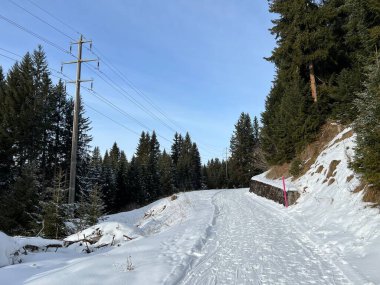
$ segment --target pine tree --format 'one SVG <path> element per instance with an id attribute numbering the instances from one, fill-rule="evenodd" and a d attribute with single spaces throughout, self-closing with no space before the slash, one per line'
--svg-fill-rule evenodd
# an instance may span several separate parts
<path id="1" fill-rule="evenodd" d="M 85 110 L 83 104 L 81 103 L 79 108 L 78 129 L 77 159 L 77 172 L 76 187 L 80 190 L 76 192 L 77 194 L 77 199 L 79 196 L 79 191 L 88 191 L 91 189 L 91 180 L 89 176 L 89 165 L 91 157 L 90 156 L 90 144 L 92 140 L 92 136 L 89 133 L 91 129 L 90 122 L 89 118 L 85 116 Z"/>
<path id="2" fill-rule="evenodd" d="M 6 96 L 6 88 L 7 88 L 1 66 L 0 67 L 0 202 L 5 196 L 5 194 L 11 183 L 13 179 L 12 171 L 15 167 L 13 156 L 13 151 L 12 147 L 13 145 L 9 130 L 7 126 L 7 118 L 6 114 L 7 110 Z"/>
<path id="3" fill-rule="evenodd" d="M 164 150 L 159 159 L 159 167 L 160 187 L 163 196 L 168 196 L 174 193 L 174 189 L 172 171 L 172 163 L 171 156 Z"/>
<path id="4" fill-rule="evenodd" d="M 235 129 L 233 135 L 231 139 L 230 146 L 231 157 L 230 162 L 232 171 L 231 172 L 230 179 L 232 186 L 241 187 L 247 187 L 250 179 L 255 173 L 254 162 L 253 164 L 252 154 L 254 150 L 254 146 L 255 140 L 254 136 L 252 123 L 249 114 L 241 113 L 238 121 L 235 125 Z"/>
<path id="5" fill-rule="evenodd" d="M 191 190 L 192 188 L 192 176 L 191 172 L 192 160 L 192 156 L 191 152 L 192 148 L 192 142 L 189 133 L 187 132 L 181 146 L 181 152 L 180 152 L 178 160 L 176 169 L 177 173 L 178 185 L 180 190 L 183 191 Z"/>
<path id="6" fill-rule="evenodd" d="M 107 151 L 106 150 L 103 160 L 102 173 L 102 177 L 103 183 L 101 191 L 105 201 L 105 209 L 108 214 L 108 212 L 112 212 L 114 211 L 114 207 L 116 190 L 116 174 L 113 169 L 112 166 L 112 161 Z"/>
<path id="7" fill-rule="evenodd" d="M 145 201 L 145 197 L 141 186 L 141 169 L 137 159 L 134 155 L 130 162 L 127 174 L 127 188 L 130 194 L 130 204 L 133 204 L 141 206 L 146 204 L 143 202 Z"/>
<path id="8" fill-rule="evenodd" d="M 50 172 L 54 167 L 48 164 L 51 149 L 49 148 L 52 144 L 52 133 L 53 125 L 52 116 L 57 104 L 53 95 L 53 87 L 49 72 L 45 54 L 41 46 L 38 46 L 37 50 L 34 51 L 32 56 L 33 64 L 33 76 L 34 96 L 35 104 L 33 108 L 35 115 L 34 119 L 37 123 L 34 130 L 33 130 L 36 143 L 35 148 L 39 155 L 39 168 L 42 174 L 42 179 L 46 180 L 53 180 L 54 173 Z"/>
<path id="9" fill-rule="evenodd" d="M 86 223 L 90 226 L 91 226 L 97 223 L 99 218 L 103 215 L 105 207 L 105 205 L 103 201 L 102 194 L 100 187 L 98 185 L 94 185 L 94 186 L 89 193 L 87 206 L 86 209 Z"/>
<path id="10" fill-rule="evenodd" d="M 148 181 L 149 186 L 148 187 L 149 191 L 150 201 L 154 201 L 155 200 L 162 195 L 162 189 L 160 188 L 159 165 L 159 159 L 161 154 L 160 151 L 160 147 L 155 131 L 153 131 L 152 135 L 149 142 L 150 146 L 149 153 L 148 168 L 148 172 L 149 178 L 148 176 L 149 183 Z"/>
<path id="11" fill-rule="evenodd" d="M 262 148 L 261 143 L 261 132 L 259 124 L 259 122 L 256 116 L 255 115 L 253 122 L 253 130 L 254 144 L 254 148 L 252 154 L 252 159 L 255 170 L 255 173 L 259 173 L 264 171 L 267 169 L 267 165 Z"/>
<path id="12" fill-rule="evenodd" d="M 140 174 L 139 178 L 140 178 L 139 184 L 141 188 L 139 192 L 139 199 L 138 203 L 144 205 L 151 200 L 150 191 L 149 186 L 150 188 L 149 178 L 150 180 L 149 169 L 148 170 L 149 162 L 149 156 L 151 147 L 150 142 L 150 137 L 149 133 L 142 132 L 139 141 L 136 152 L 136 161 L 138 165 Z"/>
<path id="13" fill-rule="evenodd" d="M 117 172 L 118 166 L 120 159 L 121 153 L 119 148 L 116 142 L 115 141 L 111 149 L 110 150 L 109 154 L 111 163 L 111 166 L 114 172 Z"/>
<path id="14" fill-rule="evenodd" d="M 33 161 L 35 162 L 38 156 L 38 152 L 36 148 L 37 142 L 37 130 L 36 126 L 40 122 L 37 119 L 39 110 L 34 93 L 34 82 L 33 78 L 34 72 L 32 58 L 28 52 L 23 58 L 20 64 L 16 63 L 9 72 L 7 78 L 7 92 L 5 102 L 7 110 L 3 115 L 4 123 L 7 130 L 8 136 L 11 141 L 14 154 L 14 160 L 17 167 L 17 175 L 19 175 L 24 164 Z"/>
<path id="15" fill-rule="evenodd" d="M 172 169 L 172 174 L 175 191 L 178 191 L 180 186 L 180 178 L 178 170 L 178 161 L 182 150 L 183 140 L 182 135 L 177 133 L 175 133 L 175 134 L 171 148 Z"/>
<path id="16" fill-rule="evenodd" d="M 103 160 L 100 151 L 99 147 L 95 147 L 92 153 L 92 155 L 89 164 L 89 174 L 88 174 L 91 181 L 91 187 L 92 189 L 95 185 L 99 185 L 103 183 L 102 176 L 102 166 Z"/>
<path id="17" fill-rule="evenodd" d="M 36 174 L 36 164 L 24 164 L 21 170 L 21 174 L 16 179 L 12 185 L 8 195 L 7 196 L 6 211 L 4 211 L 9 228 L 4 228 L 5 231 L 11 234 L 20 234 L 27 235 L 36 233 L 39 227 L 40 217 L 40 209 L 39 205 L 40 197 L 40 184 L 38 181 Z"/>
<path id="18" fill-rule="evenodd" d="M 130 195 L 129 190 L 127 187 L 127 179 L 128 163 L 127 158 L 124 152 L 125 151 L 121 151 L 116 171 L 116 191 L 115 195 L 116 197 L 115 202 L 115 206 L 116 210 L 121 210 L 125 209 L 126 206 L 131 203 L 131 193 Z"/>
<path id="19" fill-rule="evenodd" d="M 45 237 L 58 239 L 66 235 L 67 232 L 65 222 L 68 218 L 68 214 L 66 204 L 68 191 L 64 187 L 64 177 L 63 173 L 60 169 L 56 176 L 55 180 L 54 187 L 48 189 L 49 195 L 47 202 L 43 202 L 43 232 Z"/>
<path id="20" fill-rule="evenodd" d="M 200 190 L 202 186 L 202 167 L 200 155 L 196 143 L 193 143 L 190 151 L 191 161 L 191 169 L 190 167 L 191 175 L 191 189 L 196 190 Z"/>
<path id="21" fill-rule="evenodd" d="M 378 60 L 377 62 L 369 67 L 368 78 L 365 84 L 365 90 L 361 93 L 358 94 L 358 99 L 355 101 L 359 116 L 354 124 L 357 135 L 357 143 L 355 159 L 353 165 L 358 172 L 363 173 L 365 179 L 370 183 L 380 189 L 380 65 Z"/>
<path id="22" fill-rule="evenodd" d="M 228 187 L 228 183 L 226 175 L 225 167 L 226 163 L 225 161 L 221 161 L 217 158 L 213 159 L 211 159 L 204 168 L 204 172 L 207 179 L 206 182 L 208 190 L 209 189 L 217 189 L 226 188 Z"/>

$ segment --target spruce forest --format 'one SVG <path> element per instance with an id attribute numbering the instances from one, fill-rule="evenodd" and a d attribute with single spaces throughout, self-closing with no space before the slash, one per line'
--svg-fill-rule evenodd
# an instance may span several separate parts
<path id="1" fill-rule="evenodd" d="M 352 124 L 358 135 L 358 145 L 356 151 L 356 159 L 351 165 L 372 184 L 380 188 L 380 91 L 378 87 L 379 77 L 380 15 L 380 2 L 376 0 L 335 0 L 313 1 L 297 0 L 291 1 L 269 0 L 270 11 L 279 17 L 274 21 L 270 32 L 277 38 L 277 46 L 267 59 L 276 65 L 276 76 L 273 82 L 273 86 L 265 102 L 265 110 L 261 117 L 262 127 L 260 140 L 266 160 L 270 165 L 274 165 L 292 161 L 298 165 L 297 156 L 307 144 L 315 139 L 322 125 L 329 120 L 334 120 L 347 125 Z"/>

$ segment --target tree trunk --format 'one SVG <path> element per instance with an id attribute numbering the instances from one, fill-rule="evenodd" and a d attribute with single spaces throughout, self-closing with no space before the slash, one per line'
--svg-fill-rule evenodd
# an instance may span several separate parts
<path id="1" fill-rule="evenodd" d="M 317 103 L 317 97 L 316 82 L 314 72 L 314 68 L 313 63 L 310 63 L 309 66 L 310 84 L 312 97 L 315 103 L 316 101 Z"/>

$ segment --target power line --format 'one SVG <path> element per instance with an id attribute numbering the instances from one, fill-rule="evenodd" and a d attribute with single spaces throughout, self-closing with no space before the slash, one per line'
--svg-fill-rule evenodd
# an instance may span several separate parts
<path id="1" fill-rule="evenodd" d="M 15 53 L 6 49 L 0 47 L 0 50 L 4 51 L 11 54 L 20 58 L 22 58 L 22 56 Z"/>
<path id="2" fill-rule="evenodd" d="M 14 5 L 21 9 L 30 15 L 34 17 L 50 27 L 59 33 L 68 38 L 74 41 L 75 41 L 75 39 L 61 30 L 52 25 L 43 19 L 26 9 L 26 8 L 11 0 L 7 0 L 10 2 Z"/>
<path id="3" fill-rule="evenodd" d="M 8 56 L 0 53 L 0 57 L 1 56 L 14 61 L 17 62 L 18 60 Z"/>
<path id="4" fill-rule="evenodd" d="M 104 103 L 112 108 L 121 114 L 132 120 L 138 124 L 145 129 L 152 131 L 152 129 L 147 126 L 119 107 L 107 99 L 97 92 L 86 87 L 82 85 L 81 85 L 83 89 L 85 89 L 88 93 L 93 95 Z M 112 121 L 118 125 L 139 136 L 139 133 L 127 127 L 123 124 L 115 120 L 101 112 L 92 107 L 88 104 L 84 103 L 84 105 L 99 114 L 107 118 Z M 170 143 L 172 143 L 173 142 L 169 139 L 163 136 L 158 133 L 156 133 L 158 137 L 159 137 Z M 14 61 L 19 61 L 16 59 L 0 53 L 0 57 L 1 56 L 5 57 Z M 72 80 L 72 79 L 63 73 L 60 72 L 54 69 L 51 69 L 54 71 L 60 74 L 61 74 L 70 80 Z M 59 76 L 53 74 L 49 74 L 52 76 L 60 79 L 64 81 L 66 81 L 65 79 Z M 20 55 L 13 53 L 15 55 L 19 57 L 21 57 Z M 0 48 L 2 50 L 7 51 L 6 49 Z"/>
<path id="5" fill-rule="evenodd" d="M 51 75 L 62 80 L 66 82 L 68 80 L 72 81 L 73 79 L 68 76 L 62 72 L 56 69 L 49 67 L 48 68 L 48 69 L 61 75 L 67 79 L 65 79 L 63 78 L 53 74 L 49 74 Z M 4 51 L 13 55 L 21 59 L 24 57 L 18 54 L 8 50 L 1 47 L 0 46 L 0 50 Z M 0 54 L 2 56 L 12 60 L 16 62 L 17 61 L 19 61 L 16 59 L 3 54 Z"/>
<path id="6" fill-rule="evenodd" d="M 84 86 L 81 86 L 90 93 L 94 95 L 108 105 L 122 114 L 133 120 L 137 123 L 144 128 L 150 130 L 148 131 L 153 131 L 148 127 L 136 119 L 131 115 L 127 113 L 123 110 L 118 107 L 110 101 L 102 96 L 98 93 Z M 96 109 L 92 107 L 88 104 L 84 103 L 85 106 L 99 114 L 107 118 L 117 124 L 121 126 L 131 132 L 139 136 L 140 134 L 133 130 L 127 127 L 123 124 L 115 120 Z M 16 59 L 0 53 L 0 56 L 2 56 L 9 59 L 15 61 L 19 61 Z M 52 74 L 49 74 L 52 76 L 60 79 L 66 81 L 65 79 L 56 75 Z M 53 70 L 63 75 L 69 79 L 71 79 L 71 78 L 64 74 L 56 70 Z M 170 142 L 172 142 L 171 141 L 164 137 L 158 134 L 156 135 L 159 136 Z M 11 53 L 16 56 L 21 57 L 21 56 L 15 53 Z M 8 52 L 6 49 L 0 48 L 0 49 L 5 51 Z"/>
<path id="7" fill-rule="evenodd" d="M 125 126 L 124 124 L 120 123 L 117 121 L 113 119 L 107 115 L 94 108 L 89 105 L 85 103 L 83 104 L 85 105 L 87 109 L 88 108 L 101 115 L 104 117 L 108 118 L 109 120 L 122 127 L 129 131 L 138 136 L 140 136 L 140 134 L 133 130 Z"/>
<path id="8" fill-rule="evenodd" d="M 129 94 L 125 89 L 121 87 L 112 79 L 106 74 L 104 72 L 100 71 L 93 67 L 91 67 L 103 75 L 96 75 L 100 78 L 119 93 L 141 109 L 142 110 L 147 113 L 152 117 L 156 118 L 157 119 L 174 132 L 176 132 L 177 131 L 164 122 L 148 109 Z M 199 143 L 199 148 L 200 148 L 209 153 L 213 153 L 215 155 L 220 155 L 220 154 L 214 151 L 209 150 L 203 146 L 202 147 Z"/>
<path id="9" fill-rule="evenodd" d="M 100 78 L 119 93 L 120 94 L 129 101 L 135 105 L 154 119 L 158 120 L 159 121 L 165 126 L 174 132 L 176 132 L 176 130 L 174 129 L 155 114 L 150 110 L 145 107 L 144 105 L 139 102 L 132 96 L 122 87 L 121 87 L 109 76 L 103 72 L 98 70 L 97 69 L 93 67 L 94 69 L 98 71 L 101 75 L 98 74 L 99 79 Z"/>
<path id="10" fill-rule="evenodd" d="M 137 119 L 119 107 L 103 96 L 97 92 L 86 87 L 82 86 L 83 88 L 103 102 L 118 112 L 136 123 L 142 127 L 142 128 L 147 129 L 147 130 L 152 132 L 153 130 Z M 158 133 L 156 133 L 158 137 L 159 137 L 170 143 L 172 142 L 171 140 L 163 136 Z"/>
<path id="11" fill-rule="evenodd" d="M 113 80 L 107 75 L 103 72 L 99 72 L 104 75 L 104 77 L 98 75 L 100 78 L 130 101 L 152 117 L 158 120 L 164 125 L 173 131 L 176 132 L 173 128 L 139 102 L 129 94 L 126 90 L 121 87 Z M 107 63 L 106 65 L 112 70 L 120 77 L 141 97 L 158 112 L 174 125 L 178 126 L 178 124 L 173 121 L 152 102 L 148 96 L 147 96 L 140 90 L 125 76 L 118 70 Z M 22 30 L 63 52 L 72 56 L 76 58 L 73 54 L 60 46 L 36 33 L 9 19 L 0 14 L 0 19 L 2 19 Z M 11 2 L 33 16 L 62 34 L 70 38 L 72 38 L 60 30 L 39 17 L 28 11 L 24 8 L 10 0 L 9 1 Z M 78 33 L 75 29 L 65 23 L 57 18 L 53 15 L 30 0 L 27 0 L 53 18 L 60 22 L 74 31 Z M 104 79 L 105 76 L 112 84 L 111 84 Z M 210 153 L 210 151 L 200 146 L 202 148 L 206 151 Z M 120 93 L 121 89 L 124 93 Z M 120 90 L 115 87 L 116 85 Z"/>
<path id="12" fill-rule="evenodd" d="M 101 56 L 105 65 L 108 67 L 126 83 L 131 89 L 135 91 L 135 93 L 139 95 L 146 102 L 158 112 L 175 126 L 181 128 L 177 123 L 166 115 L 147 95 L 134 85 L 132 81 L 127 77 L 117 68 L 112 65 L 106 56 L 99 51 L 99 49 L 95 48 L 94 48 Z M 95 52 L 94 55 L 96 55 Z"/>
<path id="13" fill-rule="evenodd" d="M 117 111 L 135 122 L 145 129 L 152 131 L 152 129 L 147 126 L 143 123 L 135 118 L 134 117 L 123 110 L 109 100 L 104 97 L 97 92 L 93 90 L 82 85 L 81 86 L 81 87 L 88 91 L 88 92 L 96 97 Z M 62 75 L 70 80 L 72 80 L 70 77 L 59 71 L 55 69 L 49 68 L 50 69 Z M 22 56 L 12 52 L 3 48 L 0 48 L 2 50 L 11 53 L 16 56 L 22 58 Z M 172 142 L 169 139 L 157 133 L 157 137 L 158 136 L 169 142 Z M 0 54 L 0 55 L 10 59 L 14 61 L 18 61 L 15 59 L 10 57 L 3 54 Z M 61 79 L 65 81 L 67 80 L 63 78 L 52 74 L 51 75 L 53 76 Z"/>
<path id="14" fill-rule="evenodd" d="M 5 21 L 31 35 L 54 47 L 64 53 L 69 54 L 72 56 L 73 56 L 70 52 L 61 47 L 53 42 L 49 40 L 30 30 L 17 23 L 6 17 L 0 14 L 0 19 L 2 19 Z"/>
<path id="15" fill-rule="evenodd" d="M 129 100 L 143 110 L 152 116 L 161 121 L 161 122 L 172 130 L 176 131 L 164 122 L 152 112 L 143 105 L 133 98 L 129 93 L 124 90 L 127 95 Z M 68 35 L 46 21 L 29 11 L 25 8 L 20 5 L 17 4 L 11 0 L 8 0 L 11 2 L 15 5 L 22 9 L 29 14 L 38 19 L 49 26 L 62 34 L 67 37 L 71 39 L 74 39 Z M 36 7 L 50 16 L 76 33 L 80 34 L 77 30 L 52 14 L 50 12 L 38 5 L 34 2 L 30 0 L 27 0 Z M 137 92 L 137 88 L 133 85 L 131 81 L 126 78 L 127 82 L 127 84 Z M 103 75 L 107 77 L 111 82 L 117 86 L 117 84 L 105 74 L 103 72 Z M 160 112 L 163 113 L 157 109 L 152 102 L 149 102 L 152 106 Z M 113 68 L 107 63 L 105 64 L 111 69 Z M 146 102 L 150 99 L 145 96 Z M 139 93 L 143 96 L 145 95 L 140 91 Z M 164 115 L 167 119 L 168 117 Z M 118 87 L 121 89 L 123 88 Z M 92 53 L 91 49 L 90 50 Z"/>
<path id="16" fill-rule="evenodd" d="M 183 131 L 186 132 L 180 125 L 165 114 L 147 95 L 137 87 L 136 87 L 130 79 L 126 76 L 116 67 L 111 64 L 109 59 L 103 54 L 95 47 L 94 49 L 100 54 L 98 55 L 92 51 L 91 51 L 94 55 L 99 57 L 99 55 L 101 56 L 102 60 L 103 63 L 108 67 L 132 89 L 137 94 L 146 102 L 158 112 L 165 118 L 172 123 L 172 125 L 177 127 Z M 205 146 L 206 147 L 202 147 L 203 149 L 208 148 L 212 148 L 216 149 L 217 148 L 211 146 L 204 143 L 201 144 Z M 176 131 L 174 130 L 170 127 L 171 130 Z"/>
<path id="17" fill-rule="evenodd" d="M 130 101 L 144 111 L 149 114 L 153 114 L 153 117 L 157 118 L 157 116 L 140 103 L 130 96 L 129 93 L 115 83 L 109 76 L 102 72 L 100 72 L 103 76 L 102 76 L 98 74 L 99 79 L 100 78 L 119 93 Z M 219 155 L 221 154 L 214 151 L 211 151 L 202 146 L 198 144 L 200 148 L 209 153 L 215 155 Z M 164 137 L 157 134 L 157 136 L 159 136 L 167 141 L 172 142 L 172 141 Z M 125 96 L 123 92 L 126 92 L 128 95 L 128 97 Z M 169 128 L 175 132 L 176 132 L 174 129 L 169 126 Z M 158 118 L 158 119 L 166 125 L 168 125 L 162 121 L 162 120 Z M 103 78 L 104 75 L 107 79 L 107 80 Z M 149 131 L 149 128 L 145 126 L 145 129 L 146 127 Z M 113 83 L 111 85 L 110 81 L 111 82 Z M 141 125 L 141 122 L 138 123 Z M 102 98 L 106 100 L 108 99 Z M 133 118 L 133 120 L 137 120 L 135 119 Z M 106 81 L 109 80 L 110 82 Z"/>
<path id="18" fill-rule="evenodd" d="M 73 32 L 78 34 L 78 35 L 82 34 L 79 32 L 70 25 L 66 23 L 57 17 L 34 2 L 35 1 L 28 0 L 30 3 L 48 15 L 52 18 L 59 22 L 65 26 L 73 31 Z"/>

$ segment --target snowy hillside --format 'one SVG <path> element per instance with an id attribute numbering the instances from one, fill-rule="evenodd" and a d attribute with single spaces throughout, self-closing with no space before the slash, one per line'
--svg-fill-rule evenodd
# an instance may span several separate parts
<path id="1" fill-rule="evenodd" d="M 298 203 L 286 209 L 281 205 L 248 192 L 248 189 L 214 190 L 183 193 L 157 201 L 140 209 L 104 217 L 99 224 L 68 237 L 64 241 L 46 240 L 39 238 L 22 238 L 0 235 L 0 273 L 0 284 L 197 284 L 380 284 L 380 272 L 377 267 L 380 260 L 380 218 L 379 211 L 362 202 L 362 193 L 352 193 L 359 184 L 358 178 L 347 168 L 354 146 L 354 137 L 347 135 L 349 130 L 344 130 L 328 144 L 305 175 L 292 182 L 288 178 L 288 184 L 302 192 Z M 25 245 L 39 246 L 39 251 L 25 253 Z M 275 185 L 281 180 L 268 180 L 264 174 L 257 178 Z M 68 247 L 48 248 L 51 244 L 66 244 Z M 20 248 L 18 256 L 10 255 Z M 4 266 L 9 263 L 17 264 Z"/>
<path id="2" fill-rule="evenodd" d="M 363 191 L 356 193 L 355 189 L 360 189 L 360 179 L 348 166 L 354 155 L 355 137 L 351 129 L 347 128 L 341 132 L 332 140 L 326 146 L 309 169 L 306 174 L 295 180 L 288 178 L 286 183 L 301 192 L 301 196 L 296 205 L 289 208 L 287 212 L 288 217 L 295 220 L 304 226 L 304 230 L 313 241 L 320 241 L 320 250 L 338 257 L 345 257 L 348 263 L 352 264 L 372 280 L 376 280 L 375 284 L 380 284 L 380 273 L 377 266 L 380 261 L 380 215 L 379 208 L 372 208 L 371 205 L 363 202 Z M 272 180 L 265 177 L 266 172 L 255 178 L 261 181 L 266 182 L 281 188 L 282 180 Z"/>

